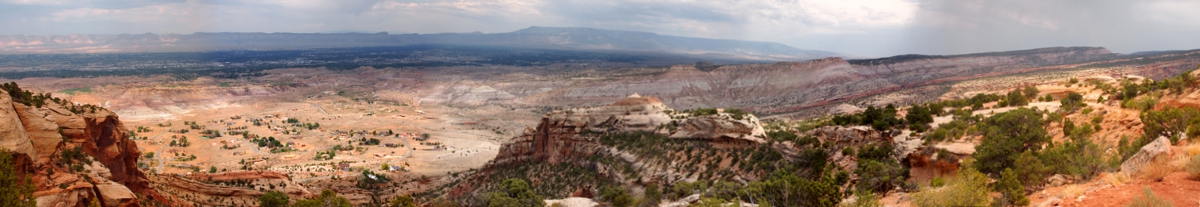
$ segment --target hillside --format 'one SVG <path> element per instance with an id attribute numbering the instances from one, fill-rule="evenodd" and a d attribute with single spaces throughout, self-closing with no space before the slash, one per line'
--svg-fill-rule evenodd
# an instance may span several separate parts
<path id="1" fill-rule="evenodd" d="M 606 195 L 613 192 L 662 191 L 655 195 L 646 195 L 643 205 L 658 204 L 693 196 L 691 188 L 719 184 L 735 190 L 740 184 L 766 182 L 777 179 L 800 179 L 828 186 L 841 186 L 850 179 L 844 166 L 836 165 L 826 168 L 826 158 L 843 160 L 854 155 L 840 154 L 844 148 L 884 143 L 883 139 L 847 138 L 850 142 L 820 145 L 815 138 L 784 133 L 767 134 L 753 115 L 734 110 L 702 109 L 679 111 L 665 107 L 657 98 L 643 97 L 634 95 L 610 105 L 547 113 L 536 128 L 530 128 L 521 136 L 504 145 L 495 159 L 446 191 L 450 199 L 472 206 L 487 204 L 486 193 L 500 189 L 495 185 L 509 179 L 529 180 L 533 191 L 548 198 L 579 197 L 595 198 L 605 203 L 616 202 Z M 821 190 L 806 191 L 805 195 L 819 197 L 806 201 L 791 202 L 837 202 L 830 194 L 837 189 L 828 188 Z M 881 148 L 873 159 L 889 160 L 897 165 L 891 152 Z M 770 196 L 770 202 L 781 205 L 789 202 L 776 197 Z M 798 172 L 803 178 L 785 176 L 783 172 Z M 731 194 L 721 194 L 724 200 L 741 198 Z M 775 186 L 789 188 L 800 186 Z"/>
<path id="2" fill-rule="evenodd" d="M 470 205 L 490 205 L 501 201 L 487 193 L 506 190 L 502 186 L 515 182 L 529 182 L 529 190 L 553 202 L 570 197 L 592 200 L 603 205 L 628 206 L 664 206 L 724 203 L 730 202 L 778 205 L 779 194 L 801 196 L 782 203 L 809 206 L 830 206 L 870 202 L 901 206 L 932 206 L 955 205 L 1120 206 L 1153 196 L 1138 194 L 1143 188 L 1159 200 L 1181 206 L 1191 205 L 1200 189 L 1188 186 L 1200 184 L 1200 145 L 1196 141 L 1200 104 L 1193 100 L 1200 92 L 1193 70 L 1181 75 L 1157 81 L 1136 76 L 1071 78 L 1055 83 L 1034 85 L 979 94 L 969 98 L 945 100 L 902 106 L 870 107 L 864 111 L 805 120 L 762 123 L 763 135 L 745 130 L 732 130 L 738 133 L 690 133 L 694 131 L 716 132 L 731 124 L 697 124 L 723 121 L 703 117 L 705 109 L 678 112 L 663 105 L 658 99 L 632 96 L 611 105 L 546 113 L 536 128 L 528 128 L 523 135 L 504 145 L 495 159 L 445 192 L 447 198 Z M 757 194 L 768 185 L 778 194 Z M 760 139 L 738 139 L 734 137 L 756 137 Z"/>

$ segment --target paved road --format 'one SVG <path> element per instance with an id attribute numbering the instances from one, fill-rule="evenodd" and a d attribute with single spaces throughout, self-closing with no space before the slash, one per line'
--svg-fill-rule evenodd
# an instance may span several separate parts
<path id="1" fill-rule="evenodd" d="M 162 154 L 164 150 L 169 147 L 162 147 L 155 153 L 155 157 L 158 162 L 158 164 L 156 172 L 161 173 L 163 168 L 164 162 Z M 158 141 L 160 144 L 164 142 L 162 142 L 158 140 L 158 137 L 169 132 L 163 132 L 161 133 L 156 135 L 150 138 L 156 141 Z"/>
<path id="2" fill-rule="evenodd" d="M 325 108 L 319 107 L 321 106 L 316 103 L 311 102 L 307 104 L 310 105 L 312 105 L 312 107 L 317 107 L 317 111 L 320 111 L 320 113 L 325 114 L 325 117 L 331 117 L 328 115 L 330 114 L 325 112 Z"/>

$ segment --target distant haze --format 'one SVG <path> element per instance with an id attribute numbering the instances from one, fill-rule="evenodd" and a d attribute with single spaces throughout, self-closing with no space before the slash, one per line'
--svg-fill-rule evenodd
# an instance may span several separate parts
<path id="1" fill-rule="evenodd" d="M 369 33 L 205 33 L 183 34 L 57 35 L 0 35 L 0 54 L 35 54 L 160 52 L 205 52 L 235 50 L 278 50 L 404 46 L 418 47 L 463 46 L 497 49 L 502 47 L 511 49 L 524 48 L 553 49 L 558 51 L 626 53 L 636 52 L 642 55 L 658 54 L 721 62 L 752 62 L 797 61 L 846 55 L 823 51 L 800 49 L 777 43 L 668 36 L 651 33 L 579 28 L 531 27 L 513 32 L 484 34 L 478 33 L 409 34 Z"/>
<path id="2" fill-rule="evenodd" d="M 197 32 L 340 32 L 349 31 L 405 33 L 506 33 L 533 26 L 578 27 L 649 32 L 675 36 L 775 42 L 798 48 L 867 56 L 888 56 L 902 54 L 954 54 L 1061 46 L 1101 46 L 1119 53 L 1200 48 L 1200 1 L 1165 0 L 1117 1 L 1064 0 L 1058 1 L 1019 0 L 1011 1 L 957 0 L 855 0 L 829 1 L 783 0 L 725 0 L 703 1 L 662 0 L 565 1 L 549 0 L 349 0 L 333 1 L 311 0 L 140 0 L 124 1 L 102 0 L 0 0 L 0 35 L 128 34 L 157 33 L 191 34 Z"/>

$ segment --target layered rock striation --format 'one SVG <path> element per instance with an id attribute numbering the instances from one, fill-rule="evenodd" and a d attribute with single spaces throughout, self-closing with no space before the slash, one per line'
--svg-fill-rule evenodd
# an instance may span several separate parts
<path id="1" fill-rule="evenodd" d="M 129 133 L 114 113 L 102 108 L 72 111 L 66 106 L 51 102 L 39 107 L 26 105 L 15 101 L 5 92 L 0 93 L 0 147 L 12 151 L 16 157 L 15 168 L 20 176 L 30 176 L 36 187 L 35 195 L 39 206 L 85 206 L 93 200 L 98 201 L 104 206 L 138 206 L 138 200 L 152 194 L 146 177 L 136 166 L 140 153 L 135 142 L 129 139 Z"/>
<path id="2" fill-rule="evenodd" d="M 758 120 L 752 115 L 747 115 L 740 120 L 732 118 L 730 114 L 722 113 L 697 116 L 676 111 L 663 104 L 658 98 L 645 97 L 635 94 L 607 106 L 584 108 L 562 111 L 556 111 L 546 114 L 535 128 L 527 128 L 521 136 L 502 146 L 492 164 L 501 164 L 531 160 L 545 161 L 556 163 L 580 156 L 590 156 L 607 148 L 597 142 L 596 136 L 586 136 L 587 133 L 614 133 L 639 131 L 665 134 L 674 139 L 692 139 L 723 143 L 737 143 L 742 144 L 765 143 L 765 133 Z M 666 126 L 676 126 L 671 130 Z"/>
<path id="3" fill-rule="evenodd" d="M 711 146 L 723 145 L 748 146 L 765 143 L 765 133 L 757 119 L 751 114 L 740 115 L 718 112 L 714 114 L 696 114 L 677 111 L 666 106 L 659 99 L 635 94 L 612 104 L 603 106 L 551 112 L 545 115 L 536 127 L 526 129 L 524 133 L 502 146 L 496 157 L 470 179 L 481 180 L 497 169 L 517 165 L 537 163 L 558 164 L 570 164 L 593 169 L 599 174 L 621 182 L 633 180 L 658 180 L 669 182 L 697 178 L 696 169 L 680 169 L 674 165 L 663 165 L 639 154 L 601 143 L 602 134 L 615 134 L 636 132 L 657 134 L 665 139 L 680 139 Z M 466 192 L 488 184 L 479 182 L 468 182 L 457 187 L 453 192 Z M 638 172 L 634 174 L 622 173 L 621 169 L 615 169 L 613 162 L 618 162 Z M 613 160 L 607 164 L 596 161 L 600 159 Z"/>
<path id="4" fill-rule="evenodd" d="M 1059 47 L 1005 52 L 942 56 L 908 55 L 877 59 L 851 60 L 836 57 L 797 62 L 727 65 L 714 68 L 692 65 L 679 65 L 663 68 L 647 68 L 605 71 L 592 71 L 605 78 L 565 75 L 568 79 L 551 76 L 533 79 L 521 79 L 521 83 L 511 83 L 500 80 L 479 82 L 477 87 L 488 86 L 486 93 L 473 94 L 465 88 L 460 90 L 441 90 L 428 95 L 425 100 L 433 102 L 474 104 L 492 102 L 515 102 L 534 105 L 581 106 L 603 103 L 634 93 L 656 97 L 668 106 L 680 108 L 715 107 L 736 107 L 767 114 L 788 113 L 900 90 L 966 80 L 1038 71 L 1068 68 L 1078 64 L 1085 64 L 1122 57 L 1103 48 L 1081 47 Z M 484 95 L 490 99 L 471 98 Z M 456 99 L 446 97 L 465 97 Z"/>

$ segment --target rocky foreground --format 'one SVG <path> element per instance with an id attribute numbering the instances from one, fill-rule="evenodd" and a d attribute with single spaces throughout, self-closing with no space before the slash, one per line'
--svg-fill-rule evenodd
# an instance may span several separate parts
<path id="1" fill-rule="evenodd" d="M 39 206 L 86 206 L 94 201 L 104 206 L 138 206 L 139 202 L 157 196 L 151 189 L 147 178 L 136 166 L 140 153 L 129 132 L 114 113 L 102 108 L 83 107 L 64 102 L 48 102 L 43 106 L 31 106 L 16 102 L 8 93 L 0 91 L 0 124 L 0 148 L 13 151 L 15 167 L 19 176 L 30 176 L 36 187 L 35 195 Z"/>

